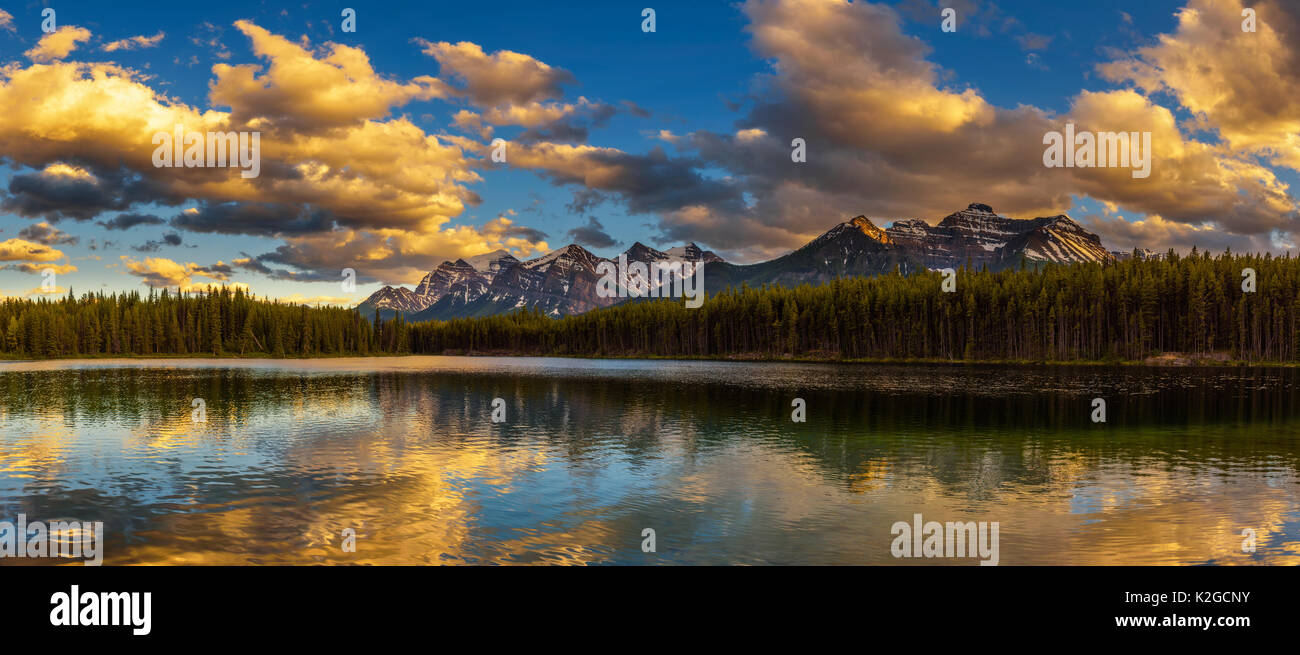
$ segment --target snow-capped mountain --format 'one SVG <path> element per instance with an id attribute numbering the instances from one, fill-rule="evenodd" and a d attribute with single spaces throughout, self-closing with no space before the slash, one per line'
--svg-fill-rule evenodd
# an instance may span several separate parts
<path id="1" fill-rule="evenodd" d="M 370 296 L 363 304 L 371 309 L 386 310 L 386 313 L 418 311 L 424 307 L 412 291 L 404 287 L 397 287 L 385 286 Z"/>
<path id="2" fill-rule="evenodd" d="M 895 244 L 919 259 L 922 265 L 930 269 L 957 268 L 968 262 L 977 267 L 986 265 L 993 270 L 1018 265 L 1022 257 L 1031 262 L 1073 263 L 1090 261 L 1101 262 L 1115 259 L 1101 244 L 1100 238 L 1084 229 L 1065 215 L 1031 219 L 1014 219 L 999 215 L 989 205 L 974 203 L 966 209 L 947 216 L 933 227 L 921 220 L 896 221 L 886 232 Z"/>
<path id="3" fill-rule="evenodd" d="M 1162 258 L 1162 254 L 1150 249 L 1144 248 L 1135 248 L 1130 251 L 1110 251 L 1110 253 L 1116 260 L 1123 261 L 1133 258 L 1143 261 L 1158 260 Z"/>
<path id="4" fill-rule="evenodd" d="M 692 243 L 662 251 L 637 242 L 622 253 L 606 260 L 575 243 L 523 262 L 503 250 L 440 264 L 424 277 L 413 292 L 403 287 L 383 287 L 358 307 L 368 317 L 378 310 L 385 319 L 400 311 L 410 322 L 490 315 L 531 307 L 553 316 L 574 315 L 627 300 L 619 297 L 602 298 L 597 293 L 601 263 L 643 263 L 649 279 L 643 282 L 637 266 L 617 281 L 625 288 L 653 288 L 662 282 L 650 274 L 650 264 L 705 262 L 704 283 L 709 293 L 740 285 L 823 283 L 839 277 L 880 275 L 897 270 L 904 273 L 927 269 L 957 268 L 969 264 L 994 270 L 1017 267 L 1021 264 L 1103 262 L 1134 256 L 1133 251 L 1122 255 L 1105 250 L 1099 237 L 1064 215 L 1026 219 L 1003 217 L 986 204 L 974 203 L 932 225 L 920 219 L 897 220 L 884 229 L 863 214 L 839 224 L 796 251 L 769 261 L 750 265 L 734 265 Z M 1157 257 L 1156 253 L 1135 248 L 1138 257 Z"/>
<path id="5" fill-rule="evenodd" d="M 401 287 L 384 287 L 358 306 L 363 315 L 371 316 L 377 309 L 385 320 L 400 311 L 412 322 L 498 314 L 520 308 L 534 308 L 554 316 L 582 313 L 598 307 L 611 305 L 626 299 L 617 297 L 603 298 L 596 291 L 601 276 L 597 266 L 607 262 L 618 266 L 619 258 L 603 259 L 575 243 L 533 259 L 522 261 L 501 250 L 483 255 L 444 262 L 424 277 L 414 292 Z M 627 263 L 640 262 L 648 266 L 654 262 L 722 263 L 722 259 L 712 252 L 703 250 L 693 243 L 661 251 L 636 243 L 624 253 Z M 618 281 L 628 289 L 641 276 L 636 272 Z M 651 280 L 646 288 L 652 288 L 659 280 Z"/>
<path id="6" fill-rule="evenodd" d="M 693 262 L 718 263 L 725 261 L 722 258 L 711 251 L 703 250 L 693 242 L 685 245 L 672 248 L 663 252 L 671 260 L 677 260 Z"/>
<path id="7" fill-rule="evenodd" d="M 445 295 L 449 290 L 458 285 L 473 284 L 477 282 L 487 283 L 482 273 L 464 259 L 459 259 L 454 262 L 444 262 L 425 276 L 415 290 L 414 295 L 422 305 L 421 309 L 432 304 Z"/>
<path id="8" fill-rule="evenodd" d="M 800 249 L 767 262 L 745 266 L 718 264 L 706 270 L 705 285 L 711 291 L 744 284 L 755 286 L 763 284 L 821 284 L 840 277 L 879 275 L 897 270 L 905 274 L 924 269 L 959 268 L 967 264 L 997 270 L 1017 267 L 1021 264 L 1101 262 L 1112 261 L 1116 258 L 1102 246 L 1101 240 L 1064 215 L 1031 219 L 1015 219 L 1000 215 L 987 205 L 974 202 L 963 210 L 950 215 L 933 225 L 919 219 L 897 220 L 884 230 L 864 215 L 835 226 Z"/>
<path id="9" fill-rule="evenodd" d="M 686 275 L 694 270 L 693 265 L 701 262 L 708 263 L 716 263 L 724 261 L 714 253 L 700 249 L 696 244 L 691 243 L 664 251 L 655 250 L 637 241 L 621 255 L 629 264 L 618 281 L 621 286 L 630 290 L 638 290 L 644 295 L 650 295 L 651 291 L 665 285 L 673 285 L 678 278 Z M 650 266 L 657 263 L 662 266 L 675 264 L 692 265 L 681 269 L 665 268 L 657 271 Z M 639 267 L 630 265 L 634 263 L 645 264 L 645 273 L 643 277 Z"/>
<path id="10" fill-rule="evenodd" d="M 496 275 L 502 268 L 520 263 L 519 260 L 504 250 L 498 250 L 493 252 L 462 259 L 482 275 L 490 277 Z"/>

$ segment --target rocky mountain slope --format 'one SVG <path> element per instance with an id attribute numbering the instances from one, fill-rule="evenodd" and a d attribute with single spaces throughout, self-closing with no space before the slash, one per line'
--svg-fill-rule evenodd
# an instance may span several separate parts
<path id="1" fill-rule="evenodd" d="M 602 276 L 596 268 L 602 263 L 612 263 L 617 269 L 621 257 L 628 264 L 640 262 L 648 268 L 653 262 L 722 263 L 722 258 L 691 243 L 664 252 L 650 248 L 638 242 L 618 257 L 610 259 L 602 258 L 574 243 L 534 259 L 521 261 L 502 251 L 441 264 L 425 276 L 414 292 L 398 287 L 386 286 L 358 306 L 368 318 L 378 311 L 385 320 L 400 312 L 411 322 L 494 315 L 520 308 L 534 308 L 553 316 L 581 313 L 627 300 L 619 297 L 602 298 L 596 289 Z M 617 280 L 626 289 L 642 283 L 646 289 L 656 286 L 659 280 L 642 279 L 638 271 Z"/>
<path id="2" fill-rule="evenodd" d="M 1101 240 L 1065 215 L 1020 220 L 1000 215 L 987 205 L 974 203 L 932 225 L 920 219 L 899 220 L 882 229 L 864 215 L 841 223 L 799 249 L 776 259 L 751 265 L 734 265 L 692 243 L 663 251 L 638 243 L 614 258 L 604 259 L 575 244 L 523 262 L 503 250 L 441 264 L 425 276 L 413 292 L 401 287 L 384 287 L 358 306 L 366 317 L 377 311 L 386 319 L 400 312 L 411 322 L 492 315 L 522 308 L 536 308 L 553 316 L 581 313 L 627 300 L 619 297 L 603 298 L 597 292 L 600 263 L 651 264 L 655 262 L 705 263 L 704 288 L 711 293 L 736 285 L 824 283 L 838 277 L 879 275 L 898 270 L 905 273 L 926 269 L 960 268 L 965 265 L 1000 270 L 1025 264 L 1107 262 L 1118 257 L 1103 247 Z M 640 271 L 631 271 L 617 281 L 625 288 L 652 288 L 660 281 L 641 279 Z"/>
<path id="3" fill-rule="evenodd" d="M 974 203 L 966 209 L 947 216 L 933 227 L 920 220 L 897 221 L 885 231 L 896 245 L 911 252 L 927 268 L 935 269 L 960 267 L 969 261 L 975 268 L 986 265 L 993 270 L 1018 265 L 1022 257 L 1031 262 L 1075 263 L 1088 261 L 1099 262 L 1111 260 L 1113 256 L 1103 248 L 1099 237 L 1085 230 L 1066 215 L 1031 219 L 1014 219 L 999 215 L 988 205 Z"/>

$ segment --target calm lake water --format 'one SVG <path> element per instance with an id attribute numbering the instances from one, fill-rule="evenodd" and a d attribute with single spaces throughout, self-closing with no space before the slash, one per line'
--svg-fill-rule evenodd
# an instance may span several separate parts
<path id="1" fill-rule="evenodd" d="M 925 520 L 999 522 L 1000 564 L 1300 564 L 1300 376 L 1295 370 L 904 366 L 497 358 L 411 357 L 290 361 L 248 360 L 116 360 L 0 363 L 0 519 L 104 521 L 106 564 L 536 564 L 871 564 L 976 565 L 974 559 L 895 559 L 891 526 L 920 512 Z M 1091 421 L 1095 396 L 1106 400 L 1107 422 Z M 792 422 L 792 399 L 806 401 L 807 421 Z M 1242 553 L 1243 529 L 1256 531 L 1256 552 Z M 642 552 L 643 529 L 655 530 L 656 553 Z M 356 530 L 356 553 L 342 552 L 341 534 Z M 506 422 L 491 422 L 494 397 L 505 402 Z M 192 422 L 194 398 L 204 399 L 207 422 Z"/>

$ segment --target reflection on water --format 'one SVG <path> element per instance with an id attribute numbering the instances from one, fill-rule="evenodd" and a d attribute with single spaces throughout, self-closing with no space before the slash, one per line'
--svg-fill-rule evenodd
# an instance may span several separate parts
<path id="1" fill-rule="evenodd" d="M 104 521 L 106 564 L 497 563 L 974 564 L 974 560 L 896 560 L 890 555 L 891 525 L 921 512 L 927 521 L 998 521 L 1002 564 L 1300 564 L 1300 488 L 1296 469 L 1300 430 L 1300 390 L 1294 370 L 968 367 L 411 357 L 392 359 L 31 362 L 0 364 L 0 519 Z M 1107 399 L 1108 423 L 1090 422 L 1093 397 Z M 506 399 L 507 423 L 491 424 L 492 398 Z M 791 422 L 791 399 L 807 401 L 807 423 Z M 656 530 L 657 553 L 642 553 L 642 529 Z M 205 399 L 207 423 L 191 422 L 193 398 Z M 357 553 L 339 549 L 345 527 L 357 532 Z M 1241 532 L 1256 530 L 1257 552 L 1243 554 Z"/>

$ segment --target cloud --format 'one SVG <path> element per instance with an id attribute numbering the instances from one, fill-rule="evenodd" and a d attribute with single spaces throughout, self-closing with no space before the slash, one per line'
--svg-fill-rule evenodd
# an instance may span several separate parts
<path id="1" fill-rule="evenodd" d="M 198 26 L 196 30 L 189 38 L 190 42 L 202 50 L 211 53 L 213 57 L 222 60 L 227 60 L 231 58 L 232 54 L 225 45 L 223 38 L 224 30 L 220 27 L 209 22 L 205 21 Z M 192 56 L 192 64 L 198 63 L 197 56 Z"/>
<path id="2" fill-rule="evenodd" d="M 524 243 L 544 242 L 548 236 L 546 232 L 530 227 L 514 224 L 513 220 L 503 214 L 485 224 L 480 230 L 484 235 L 493 240 L 509 244 L 514 240 L 520 240 Z M 514 215 L 515 213 L 512 209 L 509 214 Z"/>
<path id="3" fill-rule="evenodd" d="M 270 62 L 268 70 L 259 76 L 262 66 L 217 64 L 212 69 L 216 77 L 210 88 L 211 102 L 232 108 L 231 122 L 240 125 L 263 124 L 267 127 L 307 132 L 339 127 L 356 126 L 364 121 L 387 118 L 393 108 L 417 99 L 425 100 L 442 96 L 446 91 L 440 80 L 422 75 L 405 84 L 385 79 L 375 72 L 365 52 L 359 48 L 333 43 L 316 52 L 247 21 L 240 20 L 234 26 L 250 39 L 254 53 Z"/>
<path id="4" fill-rule="evenodd" d="M 35 47 L 23 54 L 36 63 L 47 63 L 65 58 L 75 50 L 78 43 L 89 41 L 92 36 L 91 32 L 84 28 L 66 25 L 53 32 L 46 34 L 40 39 Z"/>
<path id="5" fill-rule="evenodd" d="M 566 209 L 574 215 L 581 216 L 589 214 L 598 207 L 609 200 L 608 195 L 598 190 L 585 188 L 580 188 L 573 191 L 571 202 L 566 203 Z"/>
<path id="6" fill-rule="evenodd" d="M 446 84 L 451 94 L 468 102 L 482 111 L 461 110 L 453 117 L 457 128 L 474 132 L 484 139 L 491 138 L 495 127 L 520 126 L 527 129 L 513 140 L 522 142 L 549 141 L 572 143 L 587 142 L 591 128 L 602 127 L 619 111 L 617 106 L 580 97 L 574 102 L 562 102 L 563 85 L 576 82 L 572 74 L 520 53 L 505 50 L 487 54 L 476 44 L 465 42 L 455 44 L 415 39 L 426 54 L 438 60 L 440 67 L 440 80 Z M 626 102 L 627 111 L 640 115 L 646 115 L 643 109 Z"/>
<path id="7" fill-rule="evenodd" d="M 69 263 L 57 264 L 52 262 L 66 258 L 65 254 L 49 245 L 24 239 L 11 239 L 0 242 L 0 262 L 19 262 L 15 264 L 0 264 L 0 270 L 17 270 L 27 273 L 38 274 L 48 270 L 61 274 L 72 272 L 78 270 L 76 266 Z"/>
<path id="8" fill-rule="evenodd" d="M 479 113 L 463 110 L 454 115 L 454 124 L 462 129 L 478 132 L 482 138 L 487 139 L 493 134 L 493 126 L 520 126 L 528 128 L 513 140 L 521 142 L 552 141 L 575 143 L 586 142 L 592 128 L 604 126 L 618 111 L 616 107 L 607 103 L 592 102 L 582 96 L 576 103 L 534 102 L 523 105 L 501 105 Z"/>
<path id="9" fill-rule="evenodd" d="M 16 33 L 16 28 L 13 23 L 13 15 L 0 8 L 0 29 L 12 33 Z"/>
<path id="10" fill-rule="evenodd" d="M 470 42 L 448 43 L 415 39 L 425 54 L 436 59 L 440 67 L 440 74 L 456 83 L 452 92 L 481 107 L 494 107 L 502 105 L 527 105 L 560 98 L 563 94 L 562 85 L 575 82 L 572 74 L 562 69 L 554 68 L 530 56 L 507 50 L 498 51 L 489 55 L 478 45 Z"/>
<path id="11" fill-rule="evenodd" d="M 1242 11 L 1247 5 L 1240 0 L 1192 0 L 1179 13 L 1175 33 L 1161 35 L 1156 44 L 1139 49 L 1135 54 L 1099 66 L 1100 73 L 1109 80 L 1131 82 L 1148 94 L 1167 92 L 1196 117 L 1196 127 L 1216 130 L 1232 149 L 1253 152 L 1294 170 L 1300 170 L 1300 30 L 1300 6 L 1289 0 L 1251 0 L 1249 5 L 1257 14 L 1256 33 L 1242 30 Z"/>
<path id="12" fill-rule="evenodd" d="M 612 238 L 605 230 L 603 224 L 594 217 L 588 217 L 587 224 L 569 230 L 567 236 L 574 242 L 593 248 L 608 248 L 616 246 L 619 242 Z"/>
<path id="13" fill-rule="evenodd" d="M 24 262 L 26 263 L 0 265 L 0 270 L 16 270 L 27 273 L 34 274 L 43 274 L 50 272 L 60 275 L 78 271 L 78 267 L 70 263 L 59 264 L 47 263 L 36 263 Z"/>
<path id="14" fill-rule="evenodd" d="M 1166 220 L 1193 225 L 1213 221 L 1225 230 L 1241 235 L 1261 235 L 1276 230 L 1290 231 L 1300 229 L 1296 202 L 1274 172 L 1250 159 L 1237 156 L 1226 147 L 1184 138 L 1173 113 L 1132 89 L 1106 92 L 1082 92 L 1075 100 L 1070 112 L 1080 130 L 1103 131 L 1151 131 L 1153 165 L 1150 177 L 1145 180 L 1133 180 L 1128 170 L 1119 168 L 1080 168 L 1055 170 L 1072 172 L 1072 184 L 1079 192 L 1144 213 L 1163 216 Z"/>
<path id="15" fill-rule="evenodd" d="M 334 217 L 329 213 L 306 204 L 248 203 L 212 203 L 204 202 L 198 207 L 185 210 L 169 221 L 173 227 L 195 232 L 276 236 L 327 231 L 334 226 Z"/>
<path id="16" fill-rule="evenodd" d="M 138 225 L 155 225 L 166 223 L 162 218 L 153 215 L 138 213 L 122 213 L 111 219 L 97 222 L 102 226 L 109 230 L 125 230 Z"/>
<path id="17" fill-rule="evenodd" d="M 335 44 L 312 50 L 242 20 L 236 25 L 269 66 L 217 64 L 210 85 L 211 108 L 192 106 L 150 87 L 146 76 L 111 63 L 54 62 L 37 66 L 8 65 L 0 70 L 0 156 L 15 166 L 36 169 L 14 175 L 3 203 L 5 211 L 48 220 L 90 220 L 106 212 L 122 212 L 115 218 L 100 222 L 111 230 L 156 223 L 158 217 L 133 211 L 139 205 L 174 206 L 195 200 L 197 206 L 172 217 L 171 226 L 184 230 L 299 239 L 290 245 L 285 259 L 320 267 L 304 274 L 334 275 L 342 267 L 364 265 L 387 272 L 429 270 L 445 257 L 475 254 L 507 244 L 522 254 L 539 248 L 518 225 L 509 236 L 446 225 L 480 198 L 468 186 L 483 181 L 477 171 L 482 144 L 458 137 L 427 134 L 404 116 L 390 117 L 394 109 L 411 100 L 441 97 L 447 85 L 427 75 L 403 82 L 378 75 L 361 49 Z M 228 168 L 157 168 L 152 163 L 154 133 L 171 133 L 175 125 L 200 133 L 256 129 L 261 132 L 261 177 L 245 180 Z M 392 253 L 393 263 L 378 263 L 373 257 L 380 252 Z M 340 238 L 365 248 L 333 248 Z M 570 103 L 584 111 L 597 103 Z M 327 250 L 308 254 L 306 249 L 317 246 Z"/>
<path id="18" fill-rule="evenodd" d="M 509 161 L 512 167 L 534 170 L 558 184 L 577 184 L 592 190 L 617 194 L 633 213 L 666 212 L 697 204 L 708 204 L 739 209 L 741 205 L 740 190 L 729 184 L 705 177 L 696 169 L 702 164 L 699 160 L 684 158 L 671 159 L 661 148 L 655 148 L 645 154 L 630 154 L 614 148 L 544 142 L 512 145 L 509 151 Z"/>
<path id="19" fill-rule="evenodd" d="M 101 170 L 96 166 L 71 165 L 56 161 L 35 173 L 16 174 L 10 179 L 8 194 L 0 204 L 0 209 L 27 217 L 44 217 L 54 222 L 65 219 L 88 220 L 106 211 L 126 209 L 134 203 L 148 201 L 177 202 L 182 198 L 166 192 L 146 178 L 124 170 Z"/>
<path id="20" fill-rule="evenodd" d="M 132 248 L 138 252 L 156 252 L 164 246 L 179 247 L 182 243 L 183 239 L 178 233 L 165 233 L 161 240 L 149 240 L 142 244 Z"/>
<path id="21" fill-rule="evenodd" d="M 101 50 L 105 52 L 113 52 L 119 50 L 130 50 L 151 48 L 156 46 L 162 41 L 166 34 L 161 30 L 151 37 L 139 36 L 130 37 L 126 39 L 110 42 L 102 46 Z"/>
<path id="22" fill-rule="evenodd" d="M 236 267 L 266 275 L 272 274 L 272 270 L 246 253 L 240 253 L 244 256 L 232 260 L 231 264 Z"/>
<path id="23" fill-rule="evenodd" d="M 1209 222 L 1197 225 L 1168 221 L 1158 215 L 1151 215 L 1139 220 L 1126 220 L 1122 215 L 1110 216 L 1087 215 L 1080 220 L 1081 224 L 1099 235 L 1108 248 L 1127 252 L 1134 248 L 1148 248 L 1162 253 L 1169 250 L 1186 251 L 1196 247 L 1203 251 L 1220 252 L 1228 248 L 1240 252 L 1259 252 L 1275 248 L 1267 236 L 1253 236 L 1233 234 L 1224 230 L 1217 223 Z"/>
<path id="24" fill-rule="evenodd" d="M 1023 50 L 1031 51 L 1036 50 L 1044 50 L 1049 46 L 1054 37 L 1046 35 L 1031 33 L 1027 33 L 1016 37 L 1017 42 Z"/>
<path id="25" fill-rule="evenodd" d="M 35 295 L 41 295 L 50 296 L 67 294 L 69 290 L 67 288 L 60 286 L 55 286 L 48 289 L 40 287 L 29 289 L 22 292 L 23 297 L 29 297 Z"/>
<path id="26" fill-rule="evenodd" d="M 129 274 L 142 278 L 145 285 L 156 288 L 178 288 L 182 291 L 191 291 L 209 289 L 215 284 L 225 284 L 232 287 L 247 289 L 247 285 L 242 283 L 229 283 L 230 267 L 222 262 L 209 266 L 202 266 L 192 262 L 182 264 L 164 257 L 151 257 L 139 260 L 123 254 L 120 259 Z M 194 281 L 196 277 L 206 278 L 212 282 Z"/>
<path id="27" fill-rule="evenodd" d="M 56 228 L 45 222 L 40 222 L 28 226 L 19 231 L 18 236 L 24 239 L 48 246 L 63 245 L 76 245 L 79 241 L 79 237 L 71 235 Z"/>
<path id="28" fill-rule="evenodd" d="M 309 281 L 338 281 L 343 267 L 355 268 L 359 282 L 383 281 L 401 284 L 421 277 L 440 262 L 505 249 L 521 259 L 550 250 L 545 233 L 514 224 L 510 219 L 502 216 L 477 227 L 459 225 L 434 232 L 416 232 L 396 230 L 363 231 L 340 228 L 327 233 L 285 236 L 284 244 L 255 258 L 258 267 L 273 264 L 292 267 L 303 273 L 285 270 L 272 270 L 272 277 Z M 243 267 L 254 270 L 251 261 Z"/>
<path id="29" fill-rule="evenodd" d="M 0 243 L 0 261 L 41 262 L 48 262 L 64 258 L 65 256 L 61 251 L 44 244 L 26 240 L 11 238 Z"/>

